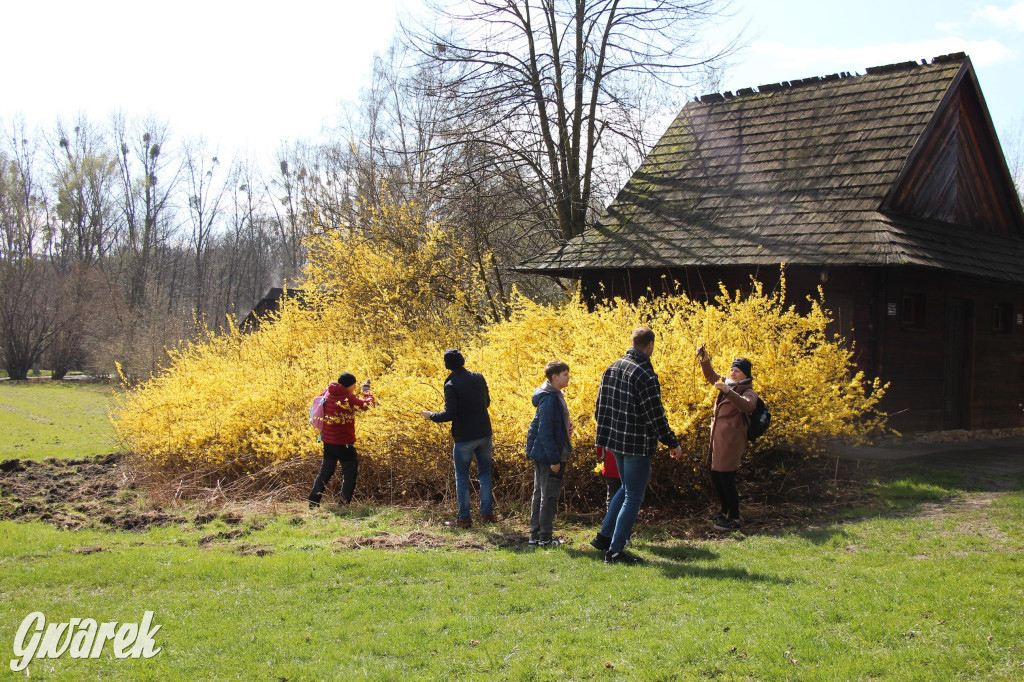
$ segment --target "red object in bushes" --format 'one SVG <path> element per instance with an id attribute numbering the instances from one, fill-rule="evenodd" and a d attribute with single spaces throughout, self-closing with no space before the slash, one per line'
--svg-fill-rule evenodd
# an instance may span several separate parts
<path id="1" fill-rule="evenodd" d="M 596 451 L 597 455 L 603 457 L 602 475 L 606 476 L 606 477 L 618 479 L 620 476 L 617 468 L 617 464 L 613 454 L 610 450 L 596 445 Z"/>

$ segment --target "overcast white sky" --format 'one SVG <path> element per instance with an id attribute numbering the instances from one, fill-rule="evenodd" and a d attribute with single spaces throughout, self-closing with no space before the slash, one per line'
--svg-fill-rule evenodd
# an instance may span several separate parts
<path id="1" fill-rule="evenodd" d="M 135 117 L 153 113 L 168 121 L 178 137 L 202 134 L 225 153 L 247 148 L 266 160 L 283 139 L 313 138 L 339 114 L 341 102 L 354 100 L 365 82 L 374 52 L 385 51 L 394 33 L 396 5 L 415 12 L 421 0 L 293 0 L 277 3 L 228 0 L 179 0 L 171 4 L 132 0 L 0 0 L 4 65 L 0 79 L 0 120 L 8 123 L 19 114 L 31 125 L 51 126 L 58 116 L 68 119 L 81 112 L 101 121 L 116 109 Z M 866 67 L 965 50 L 972 57 L 999 134 L 1005 137 L 1012 126 L 1024 122 L 1024 0 L 859 0 L 856 4 L 823 0 L 734 0 L 734 17 L 720 28 L 723 36 L 747 26 L 749 43 L 722 80 L 722 91 L 840 71 L 863 72 Z"/>

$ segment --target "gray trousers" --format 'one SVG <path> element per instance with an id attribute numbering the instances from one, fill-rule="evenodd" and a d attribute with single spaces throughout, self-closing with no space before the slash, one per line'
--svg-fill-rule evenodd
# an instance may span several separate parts
<path id="1" fill-rule="evenodd" d="M 551 464 L 534 461 L 534 491 L 530 527 L 530 539 L 545 542 L 552 539 L 552 528 L 562 487 L 563 479 L 567 464 L 563 462 L 560 469 L 557 473 L 551 471 Z"/>

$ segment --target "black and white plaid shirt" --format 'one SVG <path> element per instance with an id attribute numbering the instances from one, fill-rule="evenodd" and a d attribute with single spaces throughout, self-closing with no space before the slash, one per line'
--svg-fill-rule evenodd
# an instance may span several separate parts
<path id="1" fill-rule="evenodd" d="M 596 446 L 606 448 L 619 455 L 652 456 L 655 452 L 659 441 L 671 448 L 678 447 L 678 440 L 670 427 L 662 405 L 659 381 L 648 356 L 631 347 L 624 357 L 610 365 L 603 375 L 597 398 L 595 417 L 597 427 Z"/>

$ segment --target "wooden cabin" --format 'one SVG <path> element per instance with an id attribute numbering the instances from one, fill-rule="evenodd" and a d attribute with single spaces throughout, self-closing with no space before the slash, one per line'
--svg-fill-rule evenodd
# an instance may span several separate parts
<path id="1" fill-rule="evenodd" d="M 280 287 L 271 287 L 258 302 L 239 325 L 240 330 L 245 333 L 250 333 L 259 329 L 263 321 L 267 316 L 280 310 L 281 304 L 286 299 L 295 298 L 302 302 L 303 298 L 303 289 L 287 289 Z"/>
<path id="2" fill-rule="evenodd" d="M 635 297 L 677 281 L 692 297 L 715 296 L 719 280 L 732 289 L 749 289 L 751 274 L 772 287 L 785 263 L 787 297 L 798 305 L 821 285 L 838 330 L 854 340 L 859 368 L 892 384 L 883 403 L 894 427 L 906 431 L 1008 428 L 1024 426 L 1024 215 L 969 57 L 958 54 L 868 69 L 864 76 L 842 73 L 705 96 L 686 105 L 597 223 L 582 235 L 521 265 L 522 271 L 579 279 L 588 295 Z"/>

